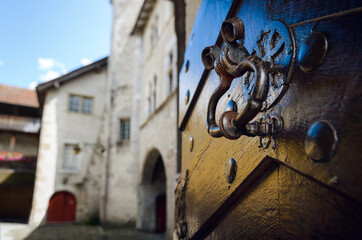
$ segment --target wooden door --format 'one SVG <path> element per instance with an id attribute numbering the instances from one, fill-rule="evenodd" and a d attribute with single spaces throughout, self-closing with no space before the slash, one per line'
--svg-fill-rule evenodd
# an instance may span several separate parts
<path id="1" fill-rule="evenodd" d="M 166 195 L 162 194 L 156 198 L 156 232 L 165 232 L 166 230 Z"/>
<path id="2" fill-rule="evenodd" d="M 48 210 L 47 215 L 47 222 L 50 223 L 73 222 L 75 221 L 75 219 L 76 201 L 74 195 L 68 192 L 56 192 L 52 197 L 49 202 Z"/>
<path id="3" fill-rule="evenodd" d="M 185 54 L 184 64 L 180 74 L 179 101 L 179 127 L 182 132 L 182 177 L 176 191 L 175 233 L 181 239 L 362 239 L 362 124 L 361 106 L 362 60 L 362 1 L 322 1 L 318 0 L 300 1 L 279 0 L 209 1 L 204 0 L 201 4 Z M 223 25 L 223 34 L 219 33 Z M 204 49 L 214 45 L 218 47 Z"/>

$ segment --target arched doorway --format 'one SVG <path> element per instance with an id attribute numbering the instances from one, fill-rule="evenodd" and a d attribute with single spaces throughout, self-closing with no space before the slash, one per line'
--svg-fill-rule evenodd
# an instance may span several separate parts
<path id="1" fill-rule="evenodd" d="M 165 232 L 166 230 L 166 188 L 166 178 L 165 169 L 162 158 L 157 149 L 151 151 L 148 155 L 143 169 L 142 178 L 139 191 L 139 217 L 140 223 L 139 228 L 144 231 L 161 232 Z"/>
<path id="2" fill-rule="evenodd" d="M 47 222 L 50 223 L 70 222 L 74 222 L 75 220 L 76 202 L 74 195 L 68 192 L 64 191 L 60 192 L 58 192 L 53 195 L 49 201 L 49 204 L 47 214 Z"/>

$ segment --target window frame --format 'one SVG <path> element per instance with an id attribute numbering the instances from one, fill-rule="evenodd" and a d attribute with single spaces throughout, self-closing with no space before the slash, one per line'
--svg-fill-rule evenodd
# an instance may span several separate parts
<path id="1" fill-rule="evenodd" d="M 68 100 L 67 111 L 71 113 L 76 113 L 86 115 L 93 115 L 94 109 L 94 97 L 83 95 L 70 93 L 68 96 Z M 79 97 L 79 100 L 78 111 L 73 111 L 70 109 L 71 103 L 71 98 L 73 97 Z M 90 111 L 89 113 L 83 111 L 84 105 L 84 99 L 88 99 L 91 100 L 91 104 Z"/>
<path id="2" fill-rule="evenodd" d="M 82 104 L 81 103 L 81 96 L 72 94 L 70 94 L 69 97 L 68 111 L 71 112 L 78 113 L 80 108 Z M 77 111 L 73 111 L 72 108 L 72 99 L 74 98 L 78 98 L 77 109 Z"/>
<path id="3" fill-rule="evenodd" d="M 119 141 L 122 142 L 126 142 L 130 141 L 131 137 L 131 119 L 129 118 L 122 118 L 120 119 L 119 120 Z M 122 122 L 127 122 L 128 126 L 128 135 L 127 133 L 128 137 L 129 138 L 123 138 L 123 133 L 124 129 L 122 127 Z M 124 126 L 126 126 L 125 124 Z"/>
<path id="4" fill-rule="evenodd" d="M 75 154 L 73 149 L 77 144 L 78 143 L 70 142 L 64 142 L 63 145 L 63 151 L 62 160 L 60 166 L 60 172 L 66 174 L 79 174 L 81 171 L 81 159 L 80 154 L 82 153 Z M 67 147 L 70 147 L 72 151 L 72 161 L 75 161 L 75 164 L 72 166 L 75 168 L 65 168 L 66 156 L 67 151 Z"/>

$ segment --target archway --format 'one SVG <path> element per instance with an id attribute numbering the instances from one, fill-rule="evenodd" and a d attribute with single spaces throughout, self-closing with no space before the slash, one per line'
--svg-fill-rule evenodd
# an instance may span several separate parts
<path id="1" fill-rule="evenodd" d="M 50 223 L 70 222 L 74 222 L 75 220 L 76 202 L 76 200 L 73 194 L 65 191 L 61 191 L 63 192 L 57 192 L 53 195 L 49 201 L 48 209 L 47 214 L 47 222 Z"/>
<path id="2" fill-rule="evenodd" d="M 139 191 L 139 219 L 140 223 L 139 228 L 144 231 L 159 232 L 166 232 L 166 178 L 165 169 L 162 158 L 158 150 L 154 149 L 148 155 L 144 165 L 142 174 L 142 178 Z"/>

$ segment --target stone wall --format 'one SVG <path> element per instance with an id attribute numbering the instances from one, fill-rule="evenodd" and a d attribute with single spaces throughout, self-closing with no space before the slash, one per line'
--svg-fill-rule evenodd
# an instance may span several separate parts
<path id="1" fill-rule="evenodd" d="M 141 104 L 140 149 L 140 153 L 138 174 L 139 178 L 139 198 L 137 227 L 143 230 L 154 231 L 156 226 L 151 220 L 155 221 L 156 203 L 156 197 L 162 193 L 166 193 L 166 211 L 167 215 L 166 234 L 168 240 L 172 238 L 174 215 L 174 189 L 176 185 L 177 147 L 177 47 L 177 43 L 175 31 L 175 21 L 173 5 L 172 1 L 156 1 L 155 6 L 149 18 L 142 35 L 143 46 L 142 93 Z M 159 152 L 164 167 L 166 179 L 164 183 L 158 182 L 147 183 L 143 182 L 144 175 L 149 173 L 154 174 L 155 166 L 149 163 L 152 159 L 151 153 L 155 151 Z M 156 92 L 155 107 L 151 106 L 150 100 L 152 96 L 154 88 Z M 156 23 L 157 35 L 156 39 L 151 40 L 152 33 Z M 149 207 L 154 211 L 148 211 Z M 155 77 L 157 83 L 154 85 Z M 144 219 L 150 219 L 146 222 Z M 163 190 L 162 185 L 165 185 Z"/>
<path id="2" fill-rule="evenodd" d="M 102 222 L 104 223 L 121 225 L 126 224 L 134 225 L 137 213 L 137 175 L 139 139 L 139 103 L 140 96 L 136 90 L 140 88 L 138 79 L 140 78 L 141 70 L 140 57 L 142 49 L 141 40 L 139 37 L 130 35 L 140 9 L 142 5 L 142 1 L 135 1 L 113 0 L 113 15 L 112 38 L 108 69 L 108 74 L 107 107 L 108 111 L 105 123 L 105 143 L 108 149 L 107 154 L 107 161 L 105 164 L 103 196 L 102 201 Z M 120 119 L 130 119 L 131 127 L 131 135 L 129 141 L 120 141 Z"/>
<path id="3" fill-rule="evenodd" d="M 105 86 L 107 76 L 107 72 L 105 66 L 101 69 L 95 70 L 71 80 L 62 85 L 58 88 L 49 89 L 46 94 L 42 116 L 42 123 L 35 185 L 34 192 L 33 205 L 30 222 L 34 224 L 38 224 L 45 221 L 48 204 L 50 198 L 55 192 L 64 191 L 71 192 L 75 197 L 77 202 L 76 215 L 76 221 L 83 222 L 91 218 L 98 217 L 101 185 L 102 166 L 104 159 L 103 153 L 96 146 L 99 141 L 102 123 L 105 111 Z M 65 144 L 79 144 L 81 151 L 78 156 L 80 163 L 79 171 L 72 173 L 63 170 L 62 165 L 64 157 L 64 148 Z M 92 114 L 87 114 L 79 113 L 69 111 L 69 98 L 70 94 L 82 96 L 88 96 L 93 98 Z"/>

